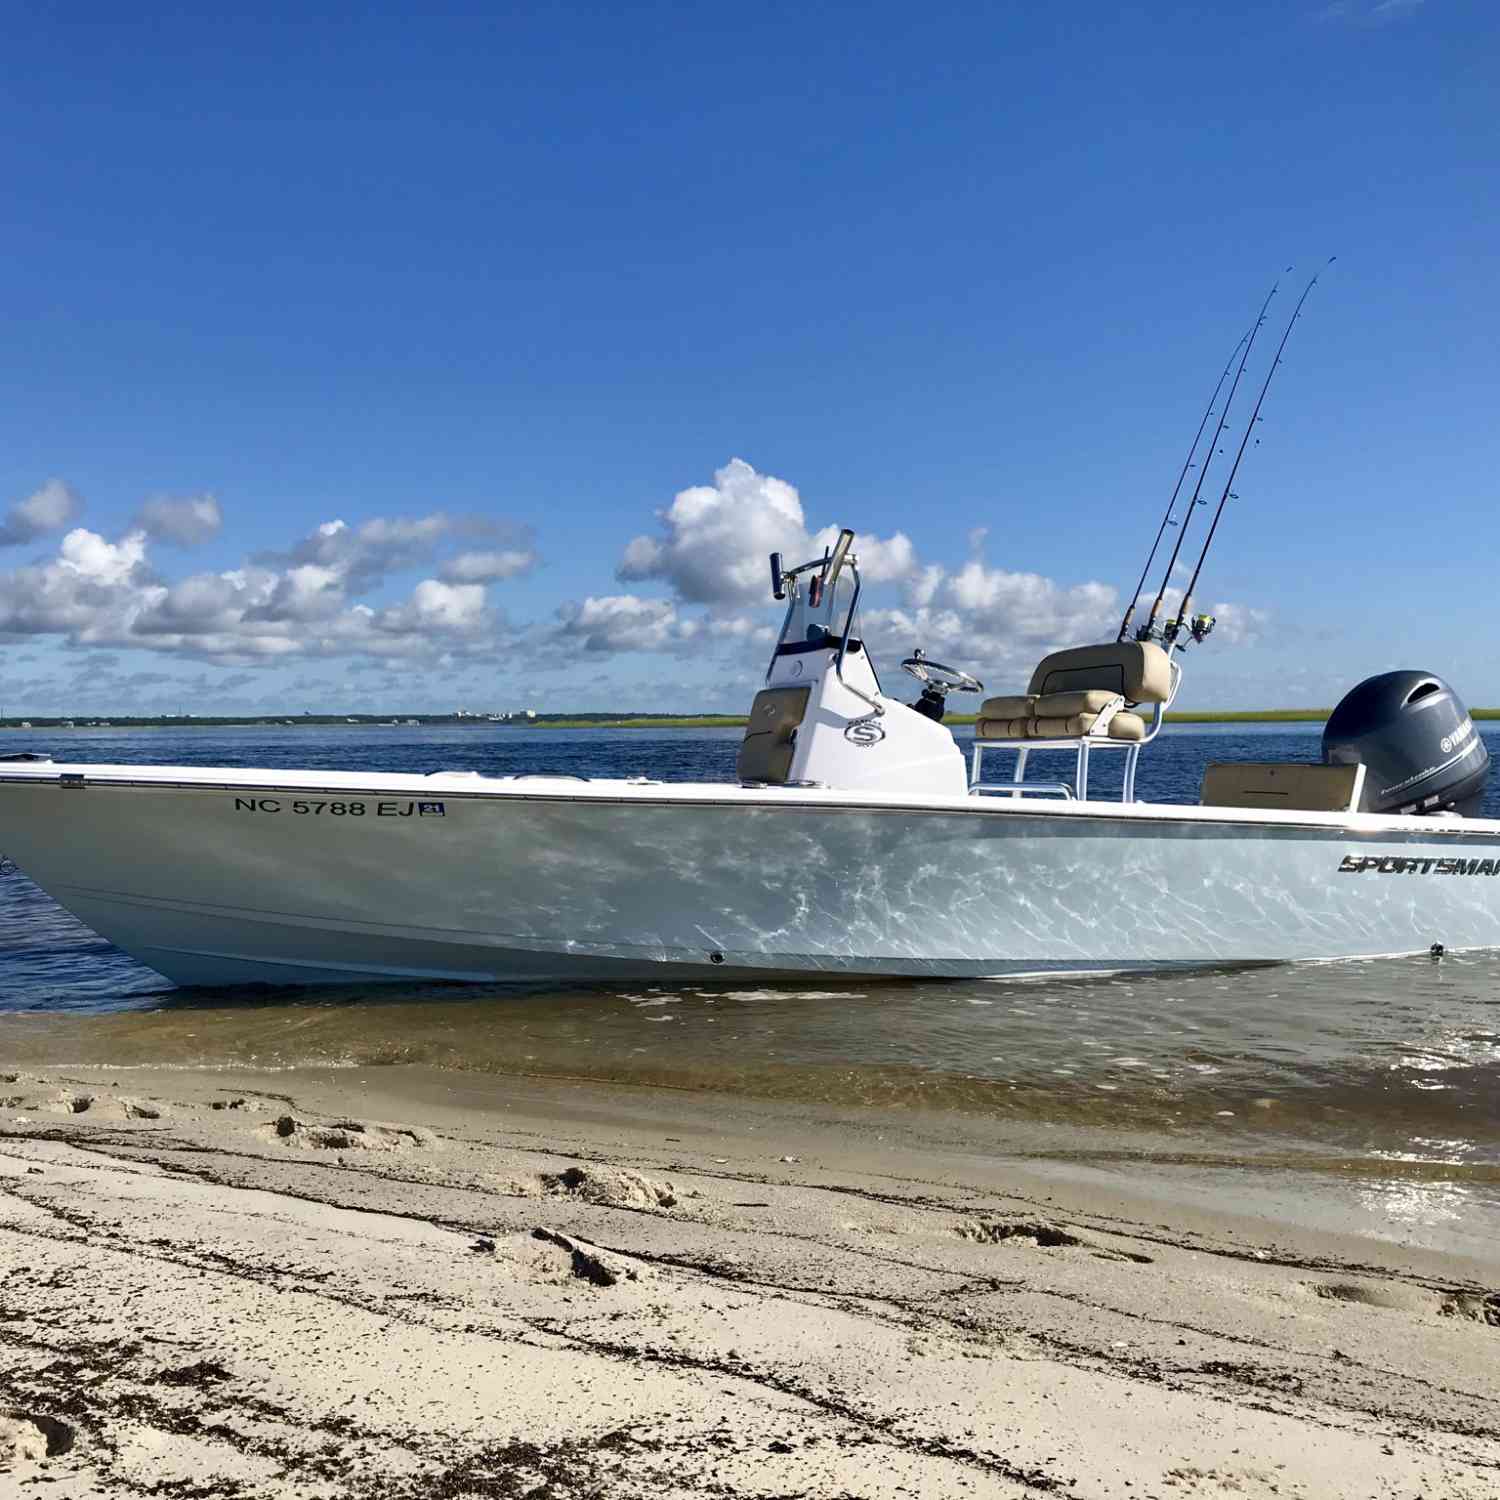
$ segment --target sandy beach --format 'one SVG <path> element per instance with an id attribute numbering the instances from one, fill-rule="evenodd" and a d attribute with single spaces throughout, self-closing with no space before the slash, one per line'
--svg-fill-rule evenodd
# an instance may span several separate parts
<path id="1" fill-rule="evenodd" d="M 0 1073 L 0 1495 L 35 1497 L 647 1497 L 1146 1496 L 1481 1497 L 1500 1495 L 1500 1267 L 1474 1258 L 1295 1227 L 1219 1205 L 1185 1207 L 1123 1176 L 1077 1181 L 1006 1155 L 996 1134 L 958 1121 L 824 1112 L 698 1093 L 387 1068 L 345 1070 Z"/>

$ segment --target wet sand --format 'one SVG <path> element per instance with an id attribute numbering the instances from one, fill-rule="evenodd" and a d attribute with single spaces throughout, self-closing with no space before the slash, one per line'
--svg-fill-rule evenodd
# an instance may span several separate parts
<path id="1" fill-rule="evenodd" d="M 1500 1487 L 1500 1259 L 1297 1225 L 1226 1193 L 1183 1197 L 1147 1175 L 1084 1175 L 1007 1155 L 1005 1122 L 824 1108 L 640 1087 L 470 1075 L 406 1066 L 359 1069 L 0 1073 L 0 1496 L 321 1497 L 882 1497 L 935 1495 L 1495 1497 Z"/>

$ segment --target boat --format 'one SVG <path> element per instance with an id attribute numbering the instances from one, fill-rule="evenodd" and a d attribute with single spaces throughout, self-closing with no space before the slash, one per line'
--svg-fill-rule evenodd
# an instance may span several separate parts
<path id="1" fill-rule="evenodd" d="M 0 847 L 37 884 L 97 932 L 179 985 L 361 983 L 423 979 L 490 982 L 763 980 L 780 976 L 984 978 L 1369 957 L 1500 944 L 1500 822 L 1476 816 L 1488 769 L 1488 753 L 1457 693 L 1431 672 L 1384 673 L 1353 689 L 1329 721 L 1319 763 L 1211 765 L 1198 805 L 1141 802 L 1134 776 L 1182 682 L 1184 653 L 1213 627 L 1207 616 L 1157 638 L 1082 644 L 1045 655 L 1022 693 L 983 699 L 968 753 L 945 721 L 950 694 L 983 694 L 979 679 L 914 651 L 902 664 L 921 688 L 913 704 L 886 691 L 859 631 L 860 571 L 851 530 L 820 555 L 788 570 L 773 556 L 770 587 L 787 611 L 738 753 L 737 779 L 726 784 L 442 771 L 431 775 L 63 763 L 28 754 L 0 758 Z M 1121 768 L 1119 796 L 1096 795 L 1101 765 Z M 1039 780 L 1039 757 L 1064 769 Z"/>

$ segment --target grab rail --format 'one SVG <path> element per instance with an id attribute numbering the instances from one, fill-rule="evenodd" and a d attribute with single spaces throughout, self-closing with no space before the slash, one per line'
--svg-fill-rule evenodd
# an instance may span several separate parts
<path id="1" fill-rule="evenodd" d="M 1036 782 L 1022 783 L 1008 782 L 1004 783 L 980 783 L 971 785 L 970 793 L 974 795 L 1020 796 L 1039 795 L 1058 795 L 1068 800 L 1076 798 L 1072 784 L 1061 782 Z"/>
<path id="2" fill-rule="evenodd" d="M 871 718 L 884 716 L 885 708 L 876 697 L 872 697 L 846 680 L 843 675 L 842 668 L 850 641 L 862 587 L 862 581 L 856 560 L 851 560 L 848 565 L 854 580 L 854 590 L 845 622 L 845 626 L 834 661 L 835 678 L 844 688 L 869 705 L 872 711 Z"/>

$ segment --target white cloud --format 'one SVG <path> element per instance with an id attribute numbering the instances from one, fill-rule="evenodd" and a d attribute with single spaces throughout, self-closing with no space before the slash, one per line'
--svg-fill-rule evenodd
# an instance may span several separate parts
<path id="1" fill-rule="evenodd" d="M 736 458 L 715 473 L 713 484 L 683 489 L 661 515 L 662 537 L 638 536 L 626 546 L 616 573 L 621 582 L 663 581 L 679 602 L 727 609 L 767 600 L 769 593 L 767 561 L 770 552 L 781 551 L 789 565 L 805 561 L 833 542 L 839 528 L 833 524 L 813 534 L 807 530 L 801 498 L 793 486 Z M 865 579 L 872 583 L 901 579 L 916 566 L 911 540 L 899 532 L 887 539 L 860 535 L 854 545 Z"/>
<path id="2" fill-rule="evenodd" d="M 947 575 L 944 567 L 938 564 L 930 564 L 915 570 L 906 582 L 905 595 L 907 602 L 914 608 L 922 608 L 931 605 Z"/>
<path id="3" fill-rule="evenodd" d="M 293 569 L 308 564 L 331 571 L 351 593 L 378 585 L 388 575 L 421 567 L 433 559 L 441 542 L 456 533 L 474 529 L 475 522 L 456 520 L 441 511 L 417 518 L 374 518 L 353 527 L 340 518 L 321 524 L 286 552 L 262 552 L 252 560 L 259 565 L 275 569 Z"/>
<path id="4" fill-rule="evenodd" d="M 1118 611 L 1116 588 L 1094 581 L 1065 587 L 1042 575 L 991 568 L 978 559 L 972 559 L 946 580 L 941 591 L 942 599 L 966 618 L 969 628 L 978 635 L 1031 646 L 1054 642 L 1073 644 L 1099 639 L 1112 629 Z"/>
<path id="5" fill-rule="evenodd" d="M 627 651 L 669 651 L 696 637 L 701 627 L 697 621 L 680 616 L 671 601 L 647 599 L 627 594 L 611 596 L 593 597 L 563 606 L 559 611 L 560 624 L 552 634 L 555 642 L 581 644 L 586 651 L 608 653 Z"/>
<path id="6" fill-rule="evenodd" d="M 221 530 L 223 518 L 219 503 L 214 495 L 206 493 L 184 497 L 154 496 L 144 503 L 134 525 L 152 538 L 187 547 L 197 546 L 209 540 Z"/>
<path id="7" fill-rule="evenodd" d="M 254 579 L 242 572 L 194 575 L 144 595 L 127 629 L 134 635 L 200 636 L 233 634 L 247 613 L 252 612 L 274 586 L 273 574 L 257 574 Z"/>
<path id="8" fill-rule="evenodd" d="M 1315 21 L 1326 23 L 1341 23 L 1357 26 L 1366 25 L 1377 26 L 1393 22 L 1419 11 L 1425 0 L 1331 0 L 1312 15 Z"/>
<path id="9" fill-rule="evenodd" d="M 60 545 L 58 566 L 84 580 L 107 586 L 121 585 L 132 580 L 145 563 L 147 537 L 140 531 L 129 532 L 117 543 L 111 543 L 98 534 L 83 528 L 78 528 L 66 534 Z"/>
<path id="10" fill-rule="evenodd" d="M 179 573 L 160 564 L 168 544 L 202 540 L 224 519 L 211 496 L 159 497 L 143 506 L 137 524 L 116 537 L 77 525 L 60 537 L 50 557 L 0 575 L 0 637 L 16 643 L 52 636 L 72 647 L 128 648 L 224 666 L 322 660 L 341 682 L 356 664 L 420 664 L 424 683 L 439 669 L 472 671 L 518 640 L 562 669 L 545 694 L 562 705 L 581 690 L 592 700 L 609 684 L 600 667 L 616 656 L 622 683 L 636 681 L 642 669 L 628 661 L 630 653 L 649 655 L 684 679 L 703 679 L 705 697 L 746 683 L 762 665 L 781 615 L 770 601 L 765 553 L 780 549 L 791 564 L 818 554 L 836 535 L 833 525 L 810 531 L 795 488 L 736 459 L 711 484 L 683 490 L 662 515 L 659 534 L 630 540 L 619 565 L 620 576 L 659 580 L 661 598 L 636 590 L 590 595 L 531 625 L 513 626 L 493 604 L 494 590 L 538 562 L 529 534 L 497 523 L 436 512 L 424 516 L 324 522 L 282 551 L 260 553 L 232 569 Z M 1112 587 L 992 567 L 977 552 L 984 537 L 973 535 L 966 560 L 960 533 L 947 564 L 920 560 L 908 536 L 856 537 L 865 584 L 864 632 L 883 667 L 919 646 L 998 685 L 1022 678 L 1047 649 L 1112 637 L 1122 605 Z M 58 482 L 12 508 L 10 523 L 34 536 L 74 515 L 78 498 Z M 1221 602 L 1214 645 L 1253 645 L 1269 627 L 1264 610 Z M 90 668 L 99 683 L 125 681 L 113 666 Z M 566 669 L 586 659 L 586 685 Z"/>
<path id="11" fill-rule="evenodd" d="M 894 608 L 872 608 L 863 612 L 863 638 L 878 664 L 889 665 L 910 654 L 915 647 L 921 646 L 935 659 L 967 670 L 976 661 L 989 661 L 989 656 L 975 639 L 963 617 L 951 609 L 937 609 L 924 606 L 912 609 Z"/>
<path id="12" fill-rule="evenodd" d="M 338 614 L 347 604 L 344 573 L 338 568 L 312 563 L 308 563 L 289 568 L 278 581 L 270 598 L 257 612 L 260 618 L 300 621 L 326 619 Z"/>
<path id="13" fill-rule="evenodd" d="M 1214 643 L 1233 646 L 1257 646 L 1271 626 L 1271 611 L 1226 601 L 1217 603 L 1212 608 L 1216 623 L 1212 639 Z"/>
<path id="14" fill-rule="evenodd" d="M 644 535 L 640 535 L 631 540 L 626 546 L 616 575 L 623 581 L 651 578 L 661 573 L 665 565 L 665 550 L 657 539 Z"/>
<path id="15" fill-rule="evenodd" d="M 398 607 L 382 611 L 376 618 L 377 627 L 387 632 L 432 631 L 472 633 L 484 625 L 486 614 L 486 590 L 480 583 L 453 584 L 435 579 L 426 579 L 416 585 L 408 602 Z"/>
<path id="16" fill-rule="evenodd" d="M 797 489 L 736 459 L 717 472 L 712 485 L 684 489 L 661 516 L 661 535 L 638 535 L 625 547 L 616 575 L 626 581 L 660 580 L 671 589 L 671 600 L 653 600 L 629 593 L 568 606 L 554 639 L 583 640 L 589 650 L 661 652 L 716 638 L 730 646 L 763 640 L 771 634 L 765 624 L 729 609 L 767 601 L 766 554 L 782 550 L 790 564 L 816 555 L 838 535 L 836 526 L 809 532 Z M 1123 605 L 1116 587 L 1099 581 L 1064 583 L 1043 575 L 991 566 L 981 557 L 987 530 L 979 526 L 967 534 L 968 558 L 955 566 L 922 562 L 904 533 L 885 538 L 856 535 L 855 549 L 867 586 L 863 628 L 878 656 L 905 656 L 914 646 L 999 679 L 1025 674 L 1049 650 L 1113 638 Z M 1252 644 L 1265 624 L 1263 612 L 1228 603 L 1219 607 L 1219 644 Z M 880 587 L 900 584 L 902 604 L 883 603 Z M 687 614 L 690 605 L 707 607 Z"/>
<path id="17" fill-rule="evenodd" d="M 481 582 L 505 580 L 523 574 L 536 565 L 537 559 L 536 553 L 528 548 L 465 551 L 442 565 L 441 576 L 451 582 Z"/>
<path id="18" fill-rule="evenodd" d="M 52 478 L 26 498 L 13 504 L 0 524 L 0 547 L 22 545 L 50 532 L 62 529 L 76 519 L 83 509 L 82 497 L 61 479 Z"/>
<path id="19" fill-rule="evenodd" d="M 55 635 L 74 645 L 125 646 L 222 662 L 248 663 L 302 656 L 393 659 L 424 657 L 441 648 L 466 656 L 493 651 L 506 626 L 487 601 L 487 580 L 420 579 L 405 600 L 378 608 L 354 597 L 382 583 L 413 555 L 429 555 L 447 536 L 472 534 L 476 523 L 454 523 L 442 515 L 412 521 L 377 518 L 352 528 L 341 521 L 326 522 L 284 553 L 267 554 L 234 570 L 163 580 L 150 564 L 151 536 L 143 525 L 114 540 L 80 527 L 64 536 L 53 559 L 0 576 L 0 634 L 14 638 Z M 157 530 L 177 524 L 178 539 L 207 523 L 206 512 L 201 507 L 155 512 Z M 520 565 L 498 553 L 480 572 L 502 577 Z"/>
<path id="20" fill-rule="evenodd" d="M 1007 690 L 1045 654 L 1055 649 L 1115 638 L 1123 603 L 1113 587 L 1093 581 L 1066 587 L 1045 576 L 990 568 L 976 558 L 949 577 L 923 572 L 908 588 L 906 608 L 875 608 L 865 611 L 865 634 L 877 656 L 904 656 L 920 644 L 933 657 L 976 673 L 997 690 Z M 1217 623 L 1211 644 L 1223 647 L 1256 645 L 1270 625 L 1268 611 L 1228 601 L 1212 607 Z M 1163 618 L 1172 619 L 1180 602 L 1180 591 L 1168 589 Z M 1139 600 L 1143 618 L 1155 595 L 1146 594 Z"/>
<path id="21" fill-rule="evenodd" d="M 916 568 L 915 548 L 905 533 L 897 532 L 887 539 L 869 535 L 857 535 L 853 549 L 865 584 L 876 584 L 901 580 L 910 576 Z M 830 526 L 815 534 L 807 556 L 815 556 L 825 547 L 831 547 L 839 534 L 838 526 Z"/>
<path id="22" fill-rule="evenodd" d="M 137 531 L 114 543 L 95 533 L 79 527 L 64 537 L 55 560 L 20 568 L 0 579 L 0 633 L 15 635 L 63 634 L 75 644 L 114 643 L 112 638 L 125 628 L 133 599 L 148 597 L 152 591 L 149 573 L 145 566 L 145 537 Z"/>

